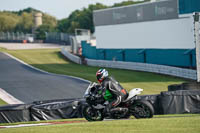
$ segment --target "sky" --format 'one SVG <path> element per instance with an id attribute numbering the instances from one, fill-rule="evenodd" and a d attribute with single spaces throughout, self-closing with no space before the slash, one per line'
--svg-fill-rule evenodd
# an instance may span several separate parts
<path id="1" fill-rule="evenodd" d="M 108 6 L 115 4 L 113 3 L 118 3 L 124 1 L 128 1 L 126 0 L 0 0 L 0 11 L 5 11 L 3 10 L 10 11 L 17 11 L 22 10 L 26 8 L 31 7 L 33 8 L 49 14 L 57 18 L 58 19 L 67 18 L 70 14 L 72 12 L 77 9 L 81 10 L 83 7 L 87 8 L 89 4 L 101 3 Z M 137 0 L 132 0 L 135 1 L 139 1 Z"/>

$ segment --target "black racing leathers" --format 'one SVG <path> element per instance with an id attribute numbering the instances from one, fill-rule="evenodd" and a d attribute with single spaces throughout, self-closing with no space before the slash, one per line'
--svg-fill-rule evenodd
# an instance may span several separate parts
<path id="1" fill-rule="evenodd" d="M 117 106 L 128 97 L 128 94 L 126 90 L 112 77 L 108 77 L 106 78 L 105 78 L 101 84 L 103 89 L 103 91 L 104 95 L 107 89 L 111 92 L 111 93 L 113 97 L 112 96 L 112 100 L 111 100 L 106 108 L 107 111 L 113 109 L 111 108 L 115 108 Z"/>

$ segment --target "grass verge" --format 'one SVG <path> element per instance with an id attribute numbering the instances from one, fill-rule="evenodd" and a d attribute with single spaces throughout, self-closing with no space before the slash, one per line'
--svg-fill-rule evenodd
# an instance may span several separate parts
<path id="1" fill-rule="evenodd" d="M 200 126 L 199 122 L 200 120 L 200 116 L 199 114 L 197 115 L 174 115 L 158 116 L 154 118 L 150 119 L 138 119 L 120 120 L 110 121 L 94 122 L 90 122 L 74 123 L 68 124 L 52 125 L 46 126 L 28 127 L 18 128 L 4 129 L 0 129 L 1 133 L 19 133 L 17 132 L 24 133 L 28 132 L 31 133 L 44 133 L 42 132 L 55 133 L 69 132 L 78 133 L 124 133 L 124 132 L 128 133 L 132 133 L 136 132 L 143 133 L 147 132 L 150 133 L 189 133 L 198 133 L 200 130 Z"/>

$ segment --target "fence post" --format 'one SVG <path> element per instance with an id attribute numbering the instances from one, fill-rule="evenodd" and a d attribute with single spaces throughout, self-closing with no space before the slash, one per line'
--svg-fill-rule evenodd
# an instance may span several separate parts
<path id="1" fill-rule="evenodd" d="M 194 34 L 195 38 L 196 50 L 196 61 L 197 75 L 197 82 L 200 82 L 200 41 L 199 28 L 200 28 L 199 24 L 200 26 L 199 21 L 199 13 L 194 13 L 194 26 L 195 36 Z"/>

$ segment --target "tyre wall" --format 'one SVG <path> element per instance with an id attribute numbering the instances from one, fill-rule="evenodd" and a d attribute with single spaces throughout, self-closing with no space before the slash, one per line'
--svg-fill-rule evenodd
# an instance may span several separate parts
<path id="1" fill-rule="evenodd" d="M 81 118 L 82 116 L 82 110 L 85 104 L 86 103 L 84 99 L 63 99 L 61 100 L 39 101 L 34 102 L 30 104 L 9 105 L 0 107 L 0 123 L 6 123 L 21 122 L 30 121 L 51 120 L 59 119 L 76 118 Z M 200 113 L 200 91 L 198 90 L 177 90 L 179 91 L 161 92 L 160 94 L 154 95 L 148 95 L 138 96 L 137 99 L 140 99 L 147 100 L 152 103 L 153 107 L 154 107 L 155 115 L 158 114 L 173 114 L 194 113 Z"/>

